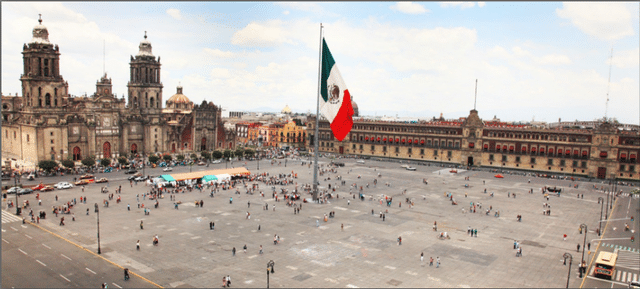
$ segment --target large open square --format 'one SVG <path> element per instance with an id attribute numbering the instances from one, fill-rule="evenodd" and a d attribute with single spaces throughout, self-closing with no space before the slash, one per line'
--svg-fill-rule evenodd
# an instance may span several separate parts
<path id="1" fill-rule="evenodd" d="M 233 287 L 267 287 L 266 264 L 272 259 L 275 263 L 274 273 L 269 275 L 269 286 L 276 287 L 561 287 L 567 282 L 567 268 L 562 261 L 564 252 L 576 252 L 576 245 L 584 240 L 578 229 L 581 222 L 588 225 L 589 239 L 595 239 L 600 207 L 597 198 L 605 195 L 592 188 L 602 184 L 505 174 L 503 179 L 495 178 L 493 172 L 460 170 L 452 174 L 447 166 L 414 164 L 416 171 L 405 170 L 399 162 L 369 160 L 359 163 L 352 159 L 338 159 L 346 165 L 318 176 L 321 187 L 335 186 L 339 198 L 331 198 L 326 204 L 304 203 L 298 215 L 283 201 L 272 198 L 272 187 L 259 183 L 263 196 L 246 194 L 243 186 L 238 187 L 240 195 L 233 189 L 220 191 L 212 198 L 208 190 L 187 192 L 174 195 L 182 203 L 177 210 L 167 193 L 159 202 L 159 208 L 153 208 L 153 202 L 141 196 L 151 189 L 142 183 L 131 185 L 122 171 L 95 175 L 109 178 L 109 192 L 122 185 L 121 204 L 111 200 L 109 207 L 100 206 L 101 256 L 163 287 L 218 287 L 224 276 L 230 275 Z M 34 195 L 20 196 L 30 200 L 34 211 L 45 210 L 49 216 L 38 225 L 84 248 L 97 252 L 95 202 L 101 204 L 108 195 L 100 193 L 101 184 L 91 184 L 82 192 L 80 187 L 41 193 L 42 206 L 38 207 Z M 278 193 L 281 188 L 293 189 L 313 181 L 313 168 L 307 160 L 289 160 L 278 163 L 260 162 L 258 171 L 256 161 L 227 163 L 228 166 L 244 166 L 253 173 L 265 172 L 271 175 L 297 173 L 291 186 L 275 186 Z M 86 195 L 89 202 L 74 207 L 76 222 L 66 215 L 66 225 L 62 226 L 51 210 L 51 205 L 59 205 Z M 550 195 L 548 202 L 539 189 L 545 185 L 564 189 L 561 196 Z M 570 287 L 579 287 L 581 281 L 575 269 L 571 272 Z M 148 216 L 137 206 L 136 195 L 151 211 Z M 519 241 L 523 257 L 516 257 L 513 241 Z M 194 166 L 192 170 L 225 168 L 222 162 L 207 168 Z M 3 268 L 16 265 L 3 253 Z M 358 193 L 361 185 L 366 198 L 362 201 L 349 192 Z M 439 268 L 429 265 L 430 257 L 441 260 Z M 163 174 L 160 168 L 145 170 L 152 176 Z M 321 169 L 326 169 L 331 159 L 320 158 Z M 390 206 L 380 200 L 382 195 L 394 198 Z M 544 202 L 550 205 L 551 215 L 542 214 Z M 579 263 L 580 253 L 574 253 L 574 269 Z M 159 246 L 152 246 L 152 237 L 158 234 Z M 177 167 L 173 173 L 189 171 L 189 167 Z M 467 234 L 468 227 L 477 230 L 477 237 Z M 470 203 L 477 204 L 476 213 L 469 213 Z M 203 208 L 193 205 L 196 200 L 204 200 Z M 446 193 L 451 193 L 458 205 L 453 205 Z M 280 244 L 274 245 L 274 235 L 280 236 Z M 446 231 L 450 239 L 437 238 Z M 215 222 L 215 230 L 209 230 L 209 222 Z M 336 217 L 322 220 L 333 211 Z M 141 244 L 140 252 L 135 249 L 137 239 Z M 27 231 L 36 229 L 29 226 L 21 230 Z M 437 232 L 433 230 L 433 222 L 437 222 Z M 340 186 L 339 175 L 346 184 Z M 484 214 L 491 207 L 491 214 Z M 262 244 L 263 254 L 258 253 Z"/>

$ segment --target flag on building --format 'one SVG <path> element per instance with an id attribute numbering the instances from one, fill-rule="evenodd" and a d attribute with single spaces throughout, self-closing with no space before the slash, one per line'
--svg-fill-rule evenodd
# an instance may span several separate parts
<path id="1" fill-rule="evenodd" d="M 323 116 L 328 119 L 333 133 L 336 139 L 342 141 L 350 131 L 353 125 L 352 117 L 354 113 L 349 92 L 342 78 L 324 38 L 323 39 L 322 64 L 321 85 L 321 94 L 322 98 L 320 106 L 320 110 Z"/>

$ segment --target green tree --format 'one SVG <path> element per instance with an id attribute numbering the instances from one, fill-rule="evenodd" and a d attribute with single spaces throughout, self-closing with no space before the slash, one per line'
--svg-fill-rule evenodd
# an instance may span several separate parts
<path id="1" fill-rule="evenodd" d="M 94 157 L 92 156 L 87 156 L 89 157 L 85 157 L 81 162 L 84 166 L 89 167 L 94 166 L 96 162 Z"/>
<path id="2" fill-rule="evenodd" d="M 223 152 L 223 156 L 228 159 L 229 158 L 230 158 L 232 153 L 231 150 L 227 149 Z"/>
<path id="3" fill-rule="evenodd" d="M 249 157 L 250 158 L 254 156 L 255 155 L 255 151 L 251 149 L 245 149 L 245 153 L 244 151 L 245 156 Z"/>
<path id="4" fill-rule="evenodd" d="M 173 159 L 171 155 L 169 154 L 167 154 L 163 156 L 163 158 L 165 162 L 169 162 Z"/>
<path id="5" fill-rule="evenodd" d="M 62 163 L 63 166 L 67 168 L 71 168 L 70 169 L 75 167 L 75 162 L 71 160 L 63 160 Z"/>
<path id="6" fill-rule="evenodd" d="M 127 165 L 129 164 L 129 160 L 124 156 L 119 156 L 121 157 L 118 157 L 117 161 L 118 161 L 120 165 L 125 166 L 123 165 Z"/>
<path id="7" fill-rule="evenodd" d="M 238 148 L 234 153 L 235 156 L 239 158 L 239 159 L 243 157 L 244 153 L 244 149 L 240 148 Z"/>
<path id="8" fill-rule="evenodd" d="M 202 158 L 203 158 L 208 161 L 209 160 L 211 159 L 211 153 L 207 151 L 202 151 L 201 154 Z"/>
<path id="9" fill-rule="evenodd" d="M 101 166 L 106 167 L 110 165 L 111 161 L 109 158 L 104 158 L 100 160 L 100 162 Z"/>
<path id="10" fill-rule="evenodd" d="M 217 150 L 216 150 L 214 151 L 213 151 L 212 155 L 214 159 L 219 159 L 223 157 L 223 153 L 221 151 Z"/>
<path id="11" fill-rule="evenodd" d="M 190 155 L 191 159 L 196 160 L 198 158 L 197 154 L 193 153 Z"/>
<path id="12" fill-rule="evenodd" d="M 178 154 L 180 155 L 176 155 L 178 156 L 176 157 L 178 161 L 183 161 L 185 157 L 183 154 Z"/>
<path id="13" fill-rule="evenodd" d="M 160 159 L 161 158 L 156 155 L 153 155 L 153 154 L 149 156 L 148 159 L 150 163 L 157 163 Z"/>
<path id="14" fill-rule="evenodd" d="M 55 161 L 49 160 L 43 160 L 38 163 L 38 167 L 43 170 L 47 172 L 50 172 L 54 170 L 58 165 Z"/>

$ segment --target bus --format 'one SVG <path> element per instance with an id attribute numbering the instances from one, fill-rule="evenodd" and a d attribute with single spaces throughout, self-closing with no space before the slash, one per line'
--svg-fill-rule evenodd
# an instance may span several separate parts
<path id="1" fill-rule="evenodd" d="M 618 248 L 613 253 L 609 252 L 600 252 L 598 256 L 595 264 L 594 275 L 596 277 L 610 280 L 612 277 L 614 272 L 617 259 L 618 255 Z"/>

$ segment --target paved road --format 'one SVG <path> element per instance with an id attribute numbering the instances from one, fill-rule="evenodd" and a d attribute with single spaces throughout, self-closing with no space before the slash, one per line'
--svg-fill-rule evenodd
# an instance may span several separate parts
<path id="1" fill-rule="evenodd" d="M 586 276 L 582 287 L 591 288 L 627 288 L 629 282 L 640 280 L 640 245 L 637 240 L 638 238 L 639 221 L 637 216 L 640 215 L 640 208 L 639 199 L 637 197 L 617 197 L 612 211 L 608 221 L 604 223 L 606 228 L 601 237 L 603 240 L 598 242 L 599 237 L 595 235 L 590 236 L 589 239 L 597 239 L 591 242 L 596 248 L 594 253 L 587 261 L 589 266 L 587 272 L 590 273 Z M 618 258 L 617 265 L 611 280 L 606 280 L 594 277 L 593 274 L 596 258 L 600 251 L 611 252 L 618 251 Z M 624 231 L 624 226 L 625 222 L 629 224 L 631 231 Z M 637 239 L 633 242 L 629 241 L 632 234 Z M 632 216 L 634 216 L 633 223 L 628 219 Z"/>
<path id="2" fill-rule="evenodd" d="M 575 246 L 584 237 L 576 231 L 580 223 L 587 223 L 591 236 L 597 225 L 600 207 L 596 200 L 601 194 L 588 183 L 505 174 L 505 179 L 497 179 L 488 171 L 461 171 L 456 174 L 441 166 L 417 166 L 417 171 L 406 171 L 396 162 L 370 161 L 360 165 L 353 160 L 344 160 L 346 167 L 319 177 L 322 187 L 333 186 L 341 198 L 326 204 L 304 204 L 300 214 L 294 214 L 293 209 L 271 198 L 271 188 L 260 183 L 264 196 L 232 193 L 236 190 L 221 191 L 213 199 L 205 192 L 194 191 L 174 195 L 182 203 L 177 211 L 167 195 L 147 216 L 137 206 L 136 196 L 149 190 L 144 184 L 130 185 L 122 172 L 96 175 L 110 177 L 109 190 L 122 185 L 122 203 L 100 208 L 101 249 L 105 258 L 165 287 L 218 287 L 223 276 L 231 275 L 234 287 L 266 287 L 265 266 L 270 259 L 276 261 L 275 274 L 270 275 L 270 287 L 277 287 L 559 287 L 565 285 L 567 269 L 562 263 L 562 254 L 569 251 L 576 257 Z M 86 195 L 90 200 L 73 208 L 77 220 L 61 228 L 58 217 L 49 216 L 40 226 L 93 252 L 97 250 L 96 219 L 92 204 L 101 202 L 107 196 L 100 193 L 100 184 L 91 184 L 84 193 L 78 188 L 42 193 L 43 209 L 50 215 L 50 207 Z M 313 168 L 291 160 L 287 166 L 261 161 L 259 171 L 272 174 L 296 172 L 298 185 L 311 183 Z M 3 246 L 2 267 L 11 266 L 29 270 L 28 264 L 20 263 L 20 249 L 28 253 L 33 247 L 14 247 L 11 255 L 5 255 Z M 543 198 L 538 189 L 544 185 L 563 187 L 566 192 L 560 197 Z M 355 183 L 363 188 L 366 201 L 353 199 L 349 185 Z M 440 257 L 443 262 L 439 269 L 420 262 L 419 256 L 423 251 L 426 259 Z M 512 240 L 518 240 L 523 249 L 523 257 L 515 257 Z M 392 206 L 381 205 L 378 200 L 382 194 L 394 197 Z M 501 213 L 500 217 L 488 216 L 480 212 L 490 206 Z M 469 213 L 469 202 L 482 203 L 482 209 L 476 213 Z M 445 191 L 452 193 L 460 205 L 454 206 L 444 195 Z M 550 216 L 541 214 L 543 202 L 552 205 Z M 224 162 L 207 168 L 194 166 L 193 170 L 225 168 Z M 466 234 L 468 225 L 478 230 L 478 238 Z M 582 280 L 574 275 L 569 287 L 579 287 Z M 155 234 L 159 234 L 160 246 L 153 246 L 150 241 Z M 333 210 L 337 216 L 324 222 L 322 217 Z M 253 161 L 245 165 L 250 171 L 256 172 L 257 163 Z M 437 237 L 443 230 L 452 238 L 440 241 Z M 25 277 L 16 276 L 17 286 L 24 287 Z M 274 233 L 281 237 L 280 245 L 272 245 Z M 160 168 L 146 170 L 151 175 L 163 174 Z M 194 207 L 194 200 L 204 200 L 203 208 Z M 85 274 L 86 268 L 76 267 L 74 274 Z M 190 167 L 178 167 L 174 172 L 188 172 Z M 410 208 L 404 198 L 411 198 L 416 205 Z M 51 178 L 55 182 L 72 178 L 65 176 Z M 438 221 L 439 232 L 432 231 L 433 221 Z M 67 251 L 81 248 L 75 247 L 60 252 L 75 260 Z M 336 179 L 340 175 L 347 185 L 342 187 Z M 379 219 L 379 211 L 387 211 L 385 220 Z M 373 181 L 379 172 L 382 176 L 374 188 Z M 120 269 L 114 269 L 115 280 L 121 277 Z M 134 250 L 137 239 L 141 242 L 141 251 Z M 150 205 L 151 201 L 140 197 L 138 202 Z M 217 225 L 214 231 L 208 230 L 211 220 Z M 404 238 L 401 246 L 396 243 L 397 236 Z M 523 215 L 522 223 L 516 220 L 515 215 Z M 269 205 L 269 211 L 260 209 L 265 203 Z M 251 211 L 251 220 L 246 219 L 246 211 Z M 26 196 L 34 205 L 34 195 Z M 574 198 L 577 193 L 584 194 L 584 198 Z M 140 221 L 144 221 L 144 230 L 139 229 Z M 231 252 L 234 247 L 238 250 L 235 257 Z M 247 254 L 241 249 L 247 243 Z M 265 254 L 258 253 L 261 244 Z M 86 208 L 90 208 L 89 216 L 85 215 Z M 2 227 L 9 232 L 8 223 Z M 569 235 L 564 242 L 562 234 Z M 291 190 L 295 185 L 284 186 Z M 321 164 L 330 162 L 323 158 Z"/>
<path id="3" fill-rule="evenodd" d="M 112 288 L 154 288 L 153 284 L 132 275 L 130 280 L 124 281 L 122 268 L 105 260 L 94 253 L 79 247 L 69 241 L 55 235 L 45 229 L 41 229 L 38 225 L 23 224 L 20 219 L 2 209 L 2 286 L 6 288 L 20 287 L 25 288 L 99 288 L 101 283 L 106 283 Z"/>

